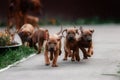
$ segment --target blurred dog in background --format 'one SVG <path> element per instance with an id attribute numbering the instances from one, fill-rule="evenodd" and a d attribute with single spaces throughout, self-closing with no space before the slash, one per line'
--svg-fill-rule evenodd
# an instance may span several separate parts
<path id="1" fill-rule="evenodd" d="M 15 25 L 17 30 L 18 30 L 22 27 L 21 26 L 27 23 L 34 25 L 32 26 L 37 26 L 38 22 L 39 22 L 39 18 L 29 14 L 30 13 L 38 15 L 39 14 L 40 16 L 41 10 L 41 1 L 39 0 L 9 0 L 8 11 L 8 25 L 7 29 L 9 32 L 9 29 Z"/>

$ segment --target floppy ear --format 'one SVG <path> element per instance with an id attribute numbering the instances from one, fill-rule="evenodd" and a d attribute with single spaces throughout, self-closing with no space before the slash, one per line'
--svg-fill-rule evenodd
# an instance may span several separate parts
<path id="1" fill-rule="evenodd" d="M 46 28 L 44 35 L 44 39 L 47 40 L 49 39 L 49 33 L 47 29 Z"/>
<path id="2" fill-rule="evenodd" d="M 76 33 L 79 35 L 78 29 L 76 29 Z"/>
<path id="3" fill-rule="evenodd" d="M 81 33 L 83 33 L 83 27 L 81 25 L 80 28 Z"/>
<path id="4" fill-rule="evenodd" d="M 63 36 L 58 36 L 60 37 L 56 40 L 59 41 L 61 40 Z"/>
<path id="5" fill-rule="evenodd" d="M 94 29 L 90 29 L 90 32 L 93 33 L 94 31 Z"/>

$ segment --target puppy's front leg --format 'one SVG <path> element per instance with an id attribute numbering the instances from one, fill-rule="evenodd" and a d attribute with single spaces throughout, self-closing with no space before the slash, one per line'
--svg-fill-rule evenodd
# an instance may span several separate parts
<path id="1" fill-rule="evenodd" d="M 79 52 L 79 48 L 76 48 L 75 53 L 75 57 L 77 62 L 78 61 L 79 63 L 80 59 Z"/>
<path id="2" fill-rule="evenodd" d="M 83 55 L 83 59 L 88 59 L 87 52 L 85 48 L 80 47 L 81 51 L 82 49 Z"/>
<path id="3" fill-rule="evenodd" d="M 65 49 L 65 55 L 63 60 L 66 61 L 69 53 L 70 52 L 71 54 L 70 49 L 69 51 L 66 47 Z"/>
<path id="4" fill-rule="evenodd" d="M 52 63 L 52 67 L 58 67 L 57 62 L 57 61 L 59 54 L 59 50 L 57 50 L 54 54 L 54 58 Z"/>
<path id="5" fill-rule="evenodd" d="M 75 60 L 76 56 L 75 58 L 76 54 L 76 50 L 73 50 L 72 57 L 71 56 L 71 61 L 75 61 Z"/>
<path id="6" fill-rule="evenodd" d="M 44 55 L 45 59 L 45 63 L 46 65 L 50 65 L 50 63 L 48 55 L 48 51 L 46 49 Z"/>
<path id="7" fill-rule="evenodd" d="M 93 47 L 92 44 L 90 48 L 88 48 L 88 54 L 87 54 L 90 58 L 92 54 L 93 56 Z"/>

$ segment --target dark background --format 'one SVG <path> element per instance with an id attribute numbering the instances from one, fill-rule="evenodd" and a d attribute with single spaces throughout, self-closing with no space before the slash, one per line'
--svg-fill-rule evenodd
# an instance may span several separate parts
<path id="1" fill-rule="evenodd" d="M 72 19 L 74 20 L 78 18 L 89 18 L 97 16 L 98 17 L 101 19 L 120 19 L 120 4 L 119 0 L 41 0 L 42 4 L 42 12 L 41 16 L 43 17 L 44 16 L 56 17 L 57 16 L 61 17 L 65 19 Z M 0 0 L 0 19 L 2 19 L 2 21 L 5 17 L 6 19 L 7 11 L 7 5 L 8 0 Z"/>

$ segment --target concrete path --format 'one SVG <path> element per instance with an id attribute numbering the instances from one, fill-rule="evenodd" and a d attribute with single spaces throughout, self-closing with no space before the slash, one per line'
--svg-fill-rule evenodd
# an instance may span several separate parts
<path id="1" fill-rule="evenodd" d="M 59 56 L 58 63 L 59 67 L 55 68 L 53 68 L 50 66 L 45 66 L 44 63 L 44 58 L 43 53 L 39 55 L 35 55 L 35 56 L 5 71 L 0 73 L 0 80 L 120 80 L 120 76 L 118 76 L 116 75 L 118 70 L 120 70 L 120 67 L 118 67 L 120 62 L 120 25 L 100 25 L 96 26 L 83 26 L 86 28 L 91 28 L 95 29 L 95 32 L 93 36 L 94 44 L 94 55 L 90 58 L 86 60 L 81 59 L 81 61 L 79 62 L 71 62 L 70 59 L 67 61 L 63 61 L 62 58 L 63 60 L 64 51 L 60 57 Z M 59 31 L 60 27 L 47 27 L 49 26 L 45 27 L 45 28 L 49 29 L 50 33 L 53 33 Z M 80 52 L 81 57 L 82 59 L 82 55 Z M 70 26 L 65 26 L 68 27 Z"/>

